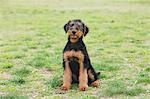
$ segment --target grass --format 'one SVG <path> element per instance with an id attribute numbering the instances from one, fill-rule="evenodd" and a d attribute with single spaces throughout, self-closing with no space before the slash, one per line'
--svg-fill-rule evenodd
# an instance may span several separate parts
<path id="1" fill-rule="evenodd" d="M 56 89 L 56 88 L 61 87 L 62 83 L 62 79 L 60 78 L 63 78 L 57 75 L 56 75 L 52 78 L 46 83 L 50 89 L 51 88 Z"/>
<path id="2" fill-rule="evenodd" d="M 143 72 L 143 71 L 139 73 L 137 83 L 145 83 L 149 84 L 150 82 L 150 74 L 146 72 Z"/>
<path id="3" fill-rule="evenodd" d="M 112 81 L 108 83 L 108 86 L 105 91 L 107 95 L 111 96 L 119 94 L 124 94 L 125 90 L 126 92 L 126 87 L 124 83 L 121 81 Z"/>
<path id="4" fill-rule="evenodd" d="M 126 98 L 142 98 L 146 99 L 150 97 L 150 57 L 150 11 L 150 2 L 146 0 L 83 0 L 85 1 L 77 0 L 75 2 L 72 0 L 50 0 L 6 0 L 8 1 L 2 0 L 0 2 L 0 99 L 33 98 L 59 99 L 64 98 L 77 98 L 85 99 L 110 98 L 114 99 L 119 98 L 119 99 Z M 63 25 L 69 20 L 78 18 L 82 20 L 89 26 L 90 31 L 84 39 L 93 65 L 96 71 L 101 71 L 101 86 L 98 88 L 94 88 L 90 86 L 88 90 L 84 92 L 79 91 L 78 85 L 74 84 L 68 92 L 64 93 L 60 90 L 62 83 L 63 70 L 62 63 L 62 51 L 66 43 L 67 37 L 63 29 Z"/>
<path id="5" fill-rule="evenodd" d="M 13 95 L 9 95 L 7 96 L 0 96 L 0 99 L 27 99 L 28 97 L 21 96 Z"/>
<path id="6" fill-rule="evenodd" d="M 18 85 L 25 84 L 25 80 L 23 78 L 17 77 L 9 81 L 13 84 L 17 84 Z"/>
<path id="7" fill-rule="evenodd" d="M 106 95 L 111 96 L 121 95 L 122 93 L 122 95 L 135 96 L 142 94 L 140 93 L 145 93 L 146 91 L 143 87 L 139 86 L 130 87 L 128 88 L 124 82 L 119 80 L 114 80 L 116 81 L 111 81 L 109 82 L 107 88 L 106 86 L 106 90 L 104 91 Z"/>
<path id="8" fill-rule="evenodd" d="M 127 95 L 134 96 L 138 95 L 142 93 L 145 93 L 145 89 L 141 87 L 136 86 L 136 87 L 128 89 L 126 92 Z"/>
<path id="9" fill-rule="evenodd" d="M 29 68 L 24 67 L 23 68 L 16 70 L 13 74 L 17 76 L 24 77 L 25 77 L 30 74 L 31 70 L 27 69 Z"/>
<path id="10" fill-rule="evenodd" d="M 28 62 L 29 65 L 41 68 L 42 67 L 46 67 L 50 69 L 51 67 L 51 58 L 49 54 L 43 51 L 44 52 L 36 52 L 38 53 L 34 55 L 32 59 Z"/>
<path id="11" fill-rule="evenodd" d="M 0 65 L 3 69 L 12 68 L 13 67 L 13 63 L 8 61 L 4 62 L 1 62 Z"/>

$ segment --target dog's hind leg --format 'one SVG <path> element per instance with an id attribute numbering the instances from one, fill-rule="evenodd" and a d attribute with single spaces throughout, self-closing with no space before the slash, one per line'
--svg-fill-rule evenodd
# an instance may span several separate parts
<path id="1" fill-rule="evenodd" d="M 100 79 L 99 81 L 98 77 L 100 73 L 99 71 L 97 74 L 92 66 L 91 67 L 88 71 L 89 84 L 90 84 L 95 87 L 98 87 L 100 84 Z"/>

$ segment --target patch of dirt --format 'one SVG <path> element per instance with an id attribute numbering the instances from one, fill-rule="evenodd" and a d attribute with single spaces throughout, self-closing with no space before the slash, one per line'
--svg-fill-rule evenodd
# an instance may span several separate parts
<path id="1" fill-rule="evenodd" d="M 11 79 L 12 77 L 12 75 L 8 73 L 4 72 L 1 74 L 0 73 L 0 78 L 5 79 Z"/>
<path id="2" fill-rule="evenodd" d="M 37 92 L 32 92 L 32 97 L 34 98 L 38 96 L 40 94 Z"/>
<path id="3" fill-rule="evenodd" d="M 2 96 L 6 95 L 6 93 L 0 91 L 0 96 Z"/>
<path id="4" fill-rule="evenodd" d="M 38 71 L 45 77 L 43 78 L 48 78 L 52 76 L 53 72 L 47 69 L 47 68 L 43 68 Z"/>
<path id="5" fill-rule="evenodd" d="M 57 89 L 53 92 L 56 94 L 64 94 L 68 92 L 66 91 L 65 91 L 60 88 L 61 89 Z"/>
<path id="6" fill-rule="evenodd" d="M 145 44 L 148 46 L 150 46 L 150 40 L 147 40 L 146 42 L 145 40 Z"/>
<path id="7" fill-rule="evenodd" d="M 144 86 L 145 88 L 145 89 L 149 90 L 150 88 L 150 84 L 148 84 Z"/>

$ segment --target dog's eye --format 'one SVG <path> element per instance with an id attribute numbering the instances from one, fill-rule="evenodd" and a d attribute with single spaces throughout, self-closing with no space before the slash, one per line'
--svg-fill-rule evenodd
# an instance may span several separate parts
<path id="1" fill-rule="evenodd" d="M 70 27 L 74 26 L 74 24 L 73 22 L 70 26 L 72 26 Z"/>

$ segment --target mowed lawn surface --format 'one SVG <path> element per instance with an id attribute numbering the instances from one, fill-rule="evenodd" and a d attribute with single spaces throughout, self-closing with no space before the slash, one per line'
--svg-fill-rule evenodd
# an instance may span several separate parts
<path id="1" fill-rule="evenodd" d="M 122 99 L 131 98 L 148 99 L 150 96 L 150 0 L 0 0 L 0 98 L 11 99 L 19 98 L 20 99 L 32 98 L 59 99 L 92 99 L 107 98 Z M 69 19 L 80 19 L 88 25 L 90 31 L 84 39 L 93 65 L 96 70 L 101 72 L 101 84 L 99 88 L 89 87 L 87 91 L 79 91 L 77 84 L 72 85 L 71 89 L 65 93 L 61 90 L 63 72 L 62 63 L 62 51 L 67 41 L 67 36 L 63 30 L 63 26 Z"/>

